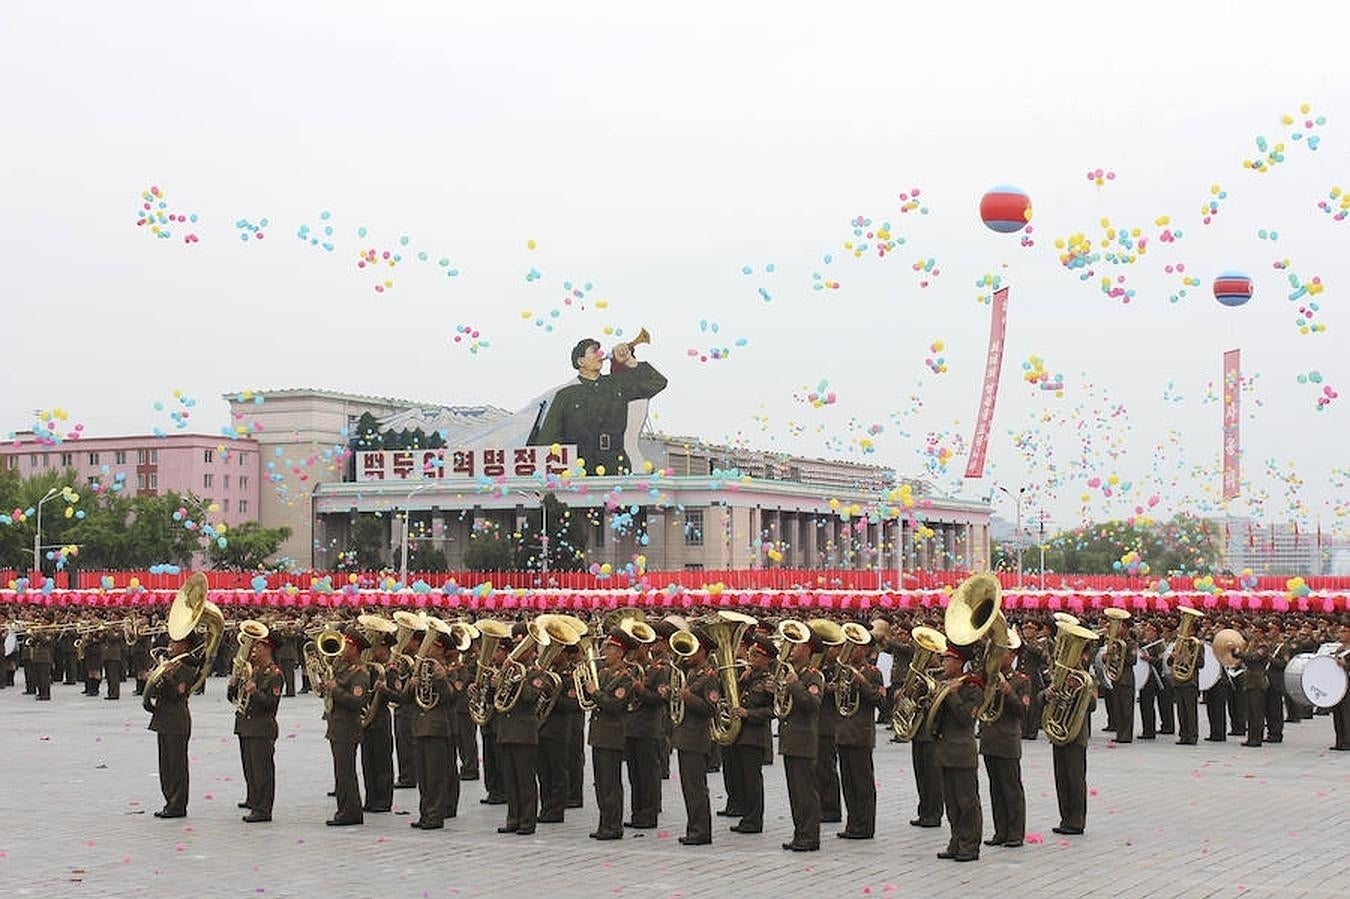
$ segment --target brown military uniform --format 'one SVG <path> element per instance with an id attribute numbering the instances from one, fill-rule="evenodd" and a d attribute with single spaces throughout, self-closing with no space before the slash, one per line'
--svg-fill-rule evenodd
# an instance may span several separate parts
<path id="1" fill-rule="evenodd" d="M 843 797 L 847 812 L 847 822 L 841 834 L 846 838 L 870 839 L 874 836 L 876 820 L 876 792 L 873 754 L 876 742 L 875 718 L 884 690 L 882 674 L 875 665 L 863 664 L 858 668 L 864 682 L 856 687 L 859 697 L 859 709 L 854 715 L 838 717 L 834 742 L 837 748 Z"/>
<path id="2" fill-rule="evenodd" d="M 759 833 L 763 830 L 764 798 L 763 766 L 765 741 L 771 741 L 770 722 L 773 718 L 773 691 L 768 671 L 758 672 L 748 669 L 740 687 L 741 702 L 747 713 L 736 740 L 724 758 L 724 764 L 729 759 L 735 759 L 731 766 L 737 781 L 734 793 L 740 805 L 740 821 L 732 828 L 743 833 Z"/>
<path id="3" fill-rule="evenodd" d="M 676 752 L 681 788 L 687 816 L 686 831 L 683 839 L 686 844 L 701 844 L 711 842 L 711 808 L 707 782 L 708 757 L 712 746 L 710 723 L 719 695 L 717 672 L 712 667 L 705 667 L 687 674 L 686 686 L 689 694 L 684 701 L 684 720 L 672 730 L 672 746 Z"/>
<path id="4" fill-rule="evenodd" d="M 370 687 L 368 674 L 364 666 L 359 664 L 348 665 L 338 662 L 334 685 L 331 691 L 332 705 L 326 732 L 333 758 L 335 785 L 337 797 L 337 812 L 332 820 L 336 823 L 363 823 L 361 794 L 357 776 L 356 754 L 363 730 L 360 718 Z"/>
<path id="5" fill-rule="evenodd" d="M 934 723 L 935 755 L 942 777 L 942 789 L 951 835 L 946 852 L 957 857 L 978 857 L 982 838 L 982 816 L 977 775 L 978 755 L 974 729 L 976 712 L 981 704 L 984 692 L 967 677 L 962 684 L 947 693 Z"/>
<path id="6" fill-rule="evenodd" d="M 166 803 L 161 816 L 180 817 L 186 814 L 189 791 L 188 744 L 191 733 L 191 718 L 188 706 L 188 690 L 197 673 L 191 665 L 180 662 L 171 667 L 148 692 L 147 700 L 155 704 L 148 728 L 158 734 L 160 784 Z"/>
<path id="7" fill-rule="evenodd" d="M 531 833 L 535 830 L 538 812 L 538 789 L 537 776 L 539 728 L 536 706 L 539 696 L 546 686 L 542 672 L 535 667 L 527 670 L 517 703 L 511 710 L 496 714 L 496 743 L 507 799 L 507 820 L 498 832 Z"/>
<path id="8" fill-rule="evenodd" d="M 251 680 L 253 688 L 245 711 L 236 710 L 234 732 L 239 738 L 242 764 L 247 793 L 244 803 L 252 811 L 252 818 L 271 819 L 275 792 L 275 767 L 274 752 L 278 731 L 276 716 L 284 685 L 282 670 L 274 664 L 266 668 L 255 668 Z M 227 687 L 227 699 L 233 703 L 244 686 L 238 684 Z"/>
<path id="9" fill-rule="evenodd" d="M 1023 672 L 1013 671 L 1008 679 L 1013 693 L 1004 696 L 1002 713 L 995 721 L 979 724 L 979 753 L 983 755 L 989 780 L 994 831 L 990 844 L 1021 845 L 1025 830 L 1025 796 L 1020 767 L 1025 718 L 1029 711 L 1032 688 L 1031 679 Z"/>
<path id="10" fill-rule="evenodd" d="M 607 840 L 621 838 L 623 834 L 623 795 L 622 768 L 625 744 L 625 719 L 633 687 L 629 669 L 622 665 L 618 670 L 600 669 L 598 687 L 592 697 L 596 705 L 591 714 L 588 742 L 592 749 L 592 762 L 599 819 L 596 835 Z"/>
<path id="11" fill-rule="evenodd" d="M 455 689 L 451 669 L 443 667 L 429 678 L 430 708 L 424 708 L 416 701 L 415 672 L 402 694 L 395 694 L 400 709 L 406 709 L 411 718 L 411 734 L 417 745 L 414 757 L 416 764 L 415 776 L 419 794 L 419 818 L 413 825 L 422 829 L 439 829 L 443 827 L 445 818 L 457 816 L 457 792 L 457 770 L 451 757 L 450 742 L 451 737 L 450 716 Z"/>
<path id="12" fill-rule="evenodd" d="M 631 826 L 644 829 L 657 827 L 660 810 L 661 792 L 660 745 L 664 734 L 662 719 L 668 717 L 668 699 L 661 695 L 661 688 L 668 684 L 669 670 L 664 662 L 654 662 L 646 666 L 642 691 L 635 688 L 633 703 L 625 721 L 625 752 L 631 795 Z"/>
<path id="13" fill-rule="evenodd" d="M 821 672 L 816 669 L 804 669 L 799 675 L 799 679 L 787 689 L 793 700 L 791 713 L 779 723 L 779 751 L 783 758 L 794 831 L 793 840 L 784 847 L 805 850 L 819 849 L 821 809 L 816 763 L 819 741 L 818 729 L 824 682 Z"/>

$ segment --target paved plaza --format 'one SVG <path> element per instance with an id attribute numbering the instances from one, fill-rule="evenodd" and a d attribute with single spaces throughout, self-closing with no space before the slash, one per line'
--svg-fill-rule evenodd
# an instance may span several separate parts
<path id="1" fill-rule="evenodd" d="M 612 844 L 587 839 L 596 822 L 592 792 L 564 824 L 541 824 L 535 836 L 497 835 L 504 807 L 481 805 L 482 781 L 465 783 L 458 817 L 435 833 L 409 829 L 416 790 L 396 790 L 395 814 L 367 815 L 364 827 L 327 828 L 332 778 L 319 701 L 306 695 L 282 701 L 277 752 L 278 784 L 274 823 L 245 825 L 235 804 L 243 795 L 238 748 L 222 680 L 212 679 L 206 695 L 192 699 L 191 798 L 187 819 L 159 821 L 150 814 L 163 805 L 156 774 L 156 742 L 129 684 L 119 703 L 82 697 L 79 687 L 54 686 L 54 701 L 38 704 L 17 689 L 0 691 L 4 759 L 0 804 L 8 824 L 0 838 L 0 881 L 10 896 L 423 896 L 512 895 L 661 897 L 764 896 L 1218 896 L 1345 897 L 1350 884 L 1350 753 L 1328 752 L 1333 730 L 1326 716 L 1287 727 L 1284 744 L 1249 750 L 1231 741 L 1183 748 L 1168 739 L 1119 747 L 1097 734 L 1089 749 L 1087 834 L 1065 840 L 1050 832 L 1057 821 L 1049 745 L 1042 739 L 1025 745 L 1029 844 L 1020 849 L 984 848 L 980 862 L 962 865 L 937 860 L 948 831 L 910 827 L 915 803 L 909 747 L 882 741 L 877 753 L 878 838 L 870 842 L 836 840 L 837 825 L 824 825 L 821 852 L 795 855 L 778 848 L 792 834 L 781 764 L 766 769 L 766 831 L 759 836 L 726 833 L 727 819 L 715 818 L 713 846 L 683 847 L 676 842 L 685 822 L 677 780 L 664 783 L 662 827 Z M 723 797 L 720 774 L 711 774 L 714 809 Z M 984 774 L 985 835 L 992 833 Z"/>

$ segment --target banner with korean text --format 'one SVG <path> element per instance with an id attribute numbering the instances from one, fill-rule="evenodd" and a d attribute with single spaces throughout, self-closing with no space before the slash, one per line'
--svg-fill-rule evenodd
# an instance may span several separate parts
<path id="1" fill-rule="evenodd" d="M 1240 349 L 1224 352 L 1223 363 L 1223 411 L 1222 456 L 1223 468 L 1222 497 L 1226 500 L 1236 498 L 1240 493 L 1240 394 L 1241 388 Z"/>
<path id="2" fill-rule="evenodd" d="M 359 482 L 430 479 L 443 480 L 513 477 L 526 478 L 552 475 L 561 476 L 577 457 L 575 445 L 556 447 L 538 446 L 490 448 L 357 451 L 355 463 L 355 480 Z"/>
<path id="3" fill-rule="evenodd" d="M 990 333 L 982 393 L 965 474 L 965 478 L 982 478 L 988 441 L 996 403 L 1003 357 L 1007 317 L 1007 304 L 1009 289 L 1005 287 L 993 293 Z"/>

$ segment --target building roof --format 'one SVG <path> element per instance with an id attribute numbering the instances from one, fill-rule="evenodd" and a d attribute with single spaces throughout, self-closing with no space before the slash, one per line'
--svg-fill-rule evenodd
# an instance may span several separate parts
<path id="1" fill-rule="evenodd" d="M 264 389 L 251 389 L 247 392 L 253 395 L 261 395 L 267 398 L 302 398 L 310 396 L 346 402 L 411 408 L 416 407 L 444 407 L 442 403 L 350 393 L 316 388 L 302 387 L 298 388 Z M 248 402 L 239 398 L 246 392 L 239 390 L 222 394 L 222 398 L 228 402 Z"/>
<path id="2" fill-rule="evenodd" d="M 69 451 L 78 450 L 81 446 L 101 444 L 112 442 L 141 441 L 164 443 L 208 442 L 216 444 L 226 441 L 237 443 L 258 444 L 256 440 L 249 436 L 227 437 L 223 434 L 179 433 L 167 433 L 160 435 L 149 433 L 124 435 L 86 436 L 54 443 L 45 443 L 38 441 L 31 431 L 16 433 L 13 438 L 0 444 L 0 452 L 33 452 L 37 446 L 44 450 L 54 450 Z"/>

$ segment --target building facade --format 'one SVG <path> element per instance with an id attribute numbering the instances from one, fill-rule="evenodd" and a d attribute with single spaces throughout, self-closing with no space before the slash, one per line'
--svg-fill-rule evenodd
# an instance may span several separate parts
<path id="1" fill-rule="evenodd" d="M 226 440 L 218 436 L 177 434 L 160 437 L 151 435 L 100 438 L 88 437 L 47 446 L 34 437 L 22 435 L 0 447 L 0 463 L 26 478 L 53 472 L 74 471 L 76 481 L 69 486 L 82 493 L 95 483 L 111 490 L 119 482 L 121 491 L 130 495 L 153 496 L 173 492 L 181 496 L 192 495 L 219 506 L 213 519 L 233 526 L 246 521 L 259 520 L 264 512 L 260 506 L 259 444 L 251 439 Z"/>
<path id="2" fill-rule="evenodd" d="M 1344 573 L 1349 547 L 1329 534 L 1323 534 L 1318 526 L 1300 525 L 1294 522 L 1264 523 L 1245 517 L 1210 518 L 1209 521 L 1219 530 L 1222 558 L 1219 568 L 1238 574 L 1249 567 L 1255 575 L 1324 576 Z"/>

